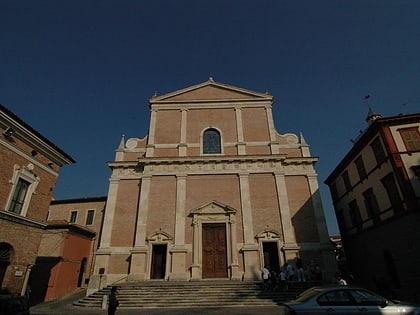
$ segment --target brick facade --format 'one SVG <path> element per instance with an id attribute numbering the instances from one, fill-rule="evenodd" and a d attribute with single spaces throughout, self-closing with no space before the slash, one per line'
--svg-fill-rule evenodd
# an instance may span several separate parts
<path id="1" fill-rule="evenodd" d="M 60 167 L 67 164 L 74 163 L 73 159 L 30 126 L 23 121 L 8 109 L 0 104 L 0 254 L 0 279 L 2 291 L 18 294 L 25 294 L 31 270 L 35 263 L 42 235 L 46 227 L 48 209 Z M 21 198 L 16 198 L 16 192 L 21 189 Z"/>
<path id="2" fill-rule="evenodd" d="M 281 134 L 276 131 L 272 116 L 272 96 L 210 81 L 160 96 L 149 100 L 151 111 L 149 132 L 145 138 L 123 139 L 116 153 L 115 161 L 109 163 L 112 171 L 101 239 L 96 257 L 90 290 L 94 291 L 101 277 L 104 286 L 121 280 L 134 281 L 154 279 L 177 280 L 199 280 L 225 274 L 224 278 L 234 280 L 258 280 L 263 265 L 272 263 L 271 268 L 278 270 L 287 262 L 294 263 L 297 257 L 304 258 L 307 265 L 314 258 L 328 278 L 336 267 L 328 236 L 314 168 L 317 158 L 312 157 L 304 138 L 291 133 Z M 209 238 L 216 237 L 221 247 L 212 252 L 213 243 L 203 243 Z M 215 135 L 220 146 L 213 147 L 209 134 Z M 211 228 L 222 229 L 222 234 L 212 235 Z M 214 265 L 223 270 L 204 270 Z M 100 269 L 105 271 L 105 276 L 99 276 Z M 268 242 L 275 246 L 263 246 Z"/>

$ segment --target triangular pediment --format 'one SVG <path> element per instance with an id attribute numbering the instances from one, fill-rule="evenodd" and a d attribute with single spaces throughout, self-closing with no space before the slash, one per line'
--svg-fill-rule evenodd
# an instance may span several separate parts
<path id="1" fill-rule="evenodd" d="M 210 79 L 203 83 L 189 87 L 166 94 L 161 96 L 157 96 L 151 99 L 149 103 L 185 102 L 200 101 L 236 100 L 271 100 L 272 96 L 265 93 L 260 93 L 216 82 Z"/>
<path id="2" fill-rule="evenodd" d="M 210 202 L 198 207 L 194 209 L 190 212 L 190 215 L 210 215 L 225 214 L 223 215 L 231 214 L 235 214 L 236 210 L 222 203 L 213 200 L 213 201 Z"/>

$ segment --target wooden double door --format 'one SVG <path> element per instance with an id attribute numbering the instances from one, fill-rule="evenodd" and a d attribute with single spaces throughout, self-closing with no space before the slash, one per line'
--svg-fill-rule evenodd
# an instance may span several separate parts
<path id="1" fill-rule="evenodd" d="M 202 278 L 228 278 L 227 265 L 227 252 L 226 229 L 226 223 L 206 223 L 202 225 L 202 267 L 203 265 L 202 274 Z"/>

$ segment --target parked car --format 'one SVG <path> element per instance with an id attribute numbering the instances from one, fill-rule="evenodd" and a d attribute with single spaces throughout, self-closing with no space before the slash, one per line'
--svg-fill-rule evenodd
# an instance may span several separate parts
<path id="1" fill-rule="evenodd" d="M 30 314 L 28 301 L 26 297 L 17 295 L 12 295 L 6 294 L 8 295 L 0 295 L 0 314 L 3 315 L 28 315 Z"/>
<path id="2" fill-rule="evenodd" d="M 305 291 L 294 300 L 284 303 L 286 310 L 286 314 L 291 315 L 307 314 L 307 315 L 330 314 L 350 315 L 353 314 L 366 314 L 399 315 L 403 314 L 412 315 L 420 315 L 420 306 L 402 302 L 389 300 L 371 291 L 361 288 L 349 286 L 329 286 L 325 287 L 314 287 Z"/>

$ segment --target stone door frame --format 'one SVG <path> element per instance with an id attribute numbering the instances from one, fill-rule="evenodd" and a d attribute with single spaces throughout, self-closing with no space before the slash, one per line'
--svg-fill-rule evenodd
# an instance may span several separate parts
<path id="1" fill-rule="evenodd" d="M 228 275 L 228 279 L 240 279 L 238 268 L 238 258 L 236 236 L 236 222 L 235 218 L 237 210 L 216 201 L 212 201 L 204 205 L 191 211 L 189 216 L 192 217 L 193 236 L 192 253 L 192 264 L 190 268 L 191 276 L 191 280 L 202 280 L 202 248 L 203 240 L 202 229 L 203 224 L 210 223 L 226 223 L 226 246 Z"/>

